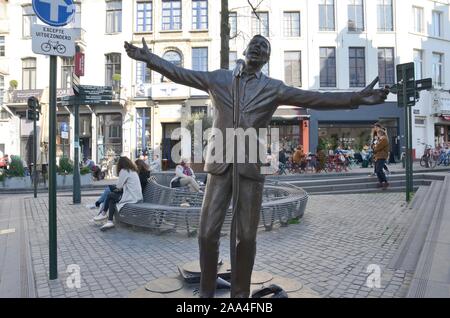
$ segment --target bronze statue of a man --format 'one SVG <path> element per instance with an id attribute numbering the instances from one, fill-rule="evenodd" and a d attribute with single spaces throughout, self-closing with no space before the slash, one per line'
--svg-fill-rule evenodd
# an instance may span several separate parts
<path id="1" fill-rule="evenodd" d="M 269 60 L 271 50 L 270 43 L 264 36 L 258 35 L 252 38 L 245 51 L 245 64 L 239 82 L 239 127 L 244 129 L 251 128 L 260 129 L 268 126 L 275 111 L 279 105 L 288 105 L 321 110 L 354 109 L 361 105 L 374 105 L 383 103 L 389 93 L 388 89 L 374 89 L 376 80 L 363 90 L 359 92 L 322 93 L 314 91 L 303 90 L 285 85 L 282 81 L 265 76 L 260 70 Z M 209 173 L 201 215 L 198 242 L 199 240 L 201 274 L 200 297 L 214 297 L 216 285 L 220 233 L 232 196 L 232 162 L 210 162 L 206 161 L 205 171 Z M 249 298 L 251 277 L 256 251 L 256 234 L 260 216 L 264 179 L 260 171 L 261 163 L 237 163 L 239 183 L 236 244 L 235 248 L 236 268 L 232 268 L 231 298 Z M 193 71 L 178 67 L 150 52 L 144 39 L 142 39 L 143 48 L 139 48 L 125 41 L 125 48 L 128 56 L 136 60 L 146 62 L 148 67 L 176 83 L 196 88 L 208 92 L 215 108 L 213 127 L 220 130 L 225 137 L 227 128 L 233 128 L 233 72 L 223 69 L 210 72 Z M 211 138 L 207 146 L 215 148 L 215 139 Z"/>

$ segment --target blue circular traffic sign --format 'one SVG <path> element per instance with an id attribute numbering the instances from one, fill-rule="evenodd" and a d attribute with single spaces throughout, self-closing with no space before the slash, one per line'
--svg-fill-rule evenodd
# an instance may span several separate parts
<path id="1" fill-rule="evenodd" d="M 75 7 L 73 0 L 33 0 L 32 3 L 33 9 L 36 14 L 40 20 L 49 25 L 57 27 L 66 25 L 71 22 L 75 14 Z"/>

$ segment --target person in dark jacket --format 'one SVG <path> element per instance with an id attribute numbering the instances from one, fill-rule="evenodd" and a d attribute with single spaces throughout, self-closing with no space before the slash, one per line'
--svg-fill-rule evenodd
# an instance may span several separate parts
<path id="1" fill-rule="evenodd" d="M 377 132 L 377 141 L 374 146 L 374 151 L 375 169 L 379 182 L 379 186 L 385 190 L 389 185 L 384 170 L 384 166 L 388 157 L 389 151 L 389 143 L 385 133 L 382 129 Z"/>
<path id="2" fill-rule="evenodd" d="M 138 170 L 138 173 L 141 185 L 142 191 L 144 193 L 145 188 L 148 182 L 149 176 L 150 178 L 150 173 L 149 168 L 145 161 L 141 159 L 137 159 L 135 162 L 136 165 Z"/>

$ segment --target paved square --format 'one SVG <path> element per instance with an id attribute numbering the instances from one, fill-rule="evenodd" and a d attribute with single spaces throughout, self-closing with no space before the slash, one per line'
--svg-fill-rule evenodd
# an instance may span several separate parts
<path id="1" fill-rule="evenodd" d="M 254 270 L 265 270 L 277 275 L 295 278 L 324 297 L 405 297 L 413 274 L 402 271 L 392 271 L 385 268 L 406 232 L 412 211 L 404 207 L 404 193 L 384 193 L 379 194 L 328 195 L 310 197 L 305 215 L 301 222 L 267 232 L 261 230 L 258 235 L 257 255 Z M 59 280 L 48 281 L 48 213 L 47 198 L 36 199 L 28 198 L 24 199 L 34 272 L 38 297 L 124 297 L 149 281 L 164 276 L 178 275 L 177 265 L 198 259 L 197 239 L 187 237 L 185 233 L 170 233 L 159 235 L 121 225 L 107 232 L 101 232 L 98 225 L 90 220 L 96 211 L 85 209 L 84 204 L 91 203 L 93 199 L 83 198 L 83 205 L 72 205 L 70 197 L 58 197 L 58 262 Z M 70 264 L 78 264 L 81 274 L 81 288 L 70 289 L 66 283 L 68 276 L 67 269 Z M 368 268 L 372 264 L 381 268 L 381 288 L 369 288 L 366 282 L 369 275 Z M 221 258 L 229 259 L 229 237 L 223 237 L 221 243 Z"/>

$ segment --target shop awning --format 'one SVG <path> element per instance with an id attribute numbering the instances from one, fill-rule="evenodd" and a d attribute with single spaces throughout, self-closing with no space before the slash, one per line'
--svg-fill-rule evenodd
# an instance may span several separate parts
<path id="1" fill-rule="evenodd" d="M 311 117 L 307 114 L 307 109 L 291 106 L 280 106 L 275 112 L 272 118 L 273 119 L 285 119 L 283 120 L 290 119 L 294 119 L 307 118 Z"/>
<path id="2" fill-rule="evenodd" d="M 450 115 L 442 115 L 442 117 L 441 115 L 442 119 L 444 119 L 446 121 L 450 121 Z"/>

